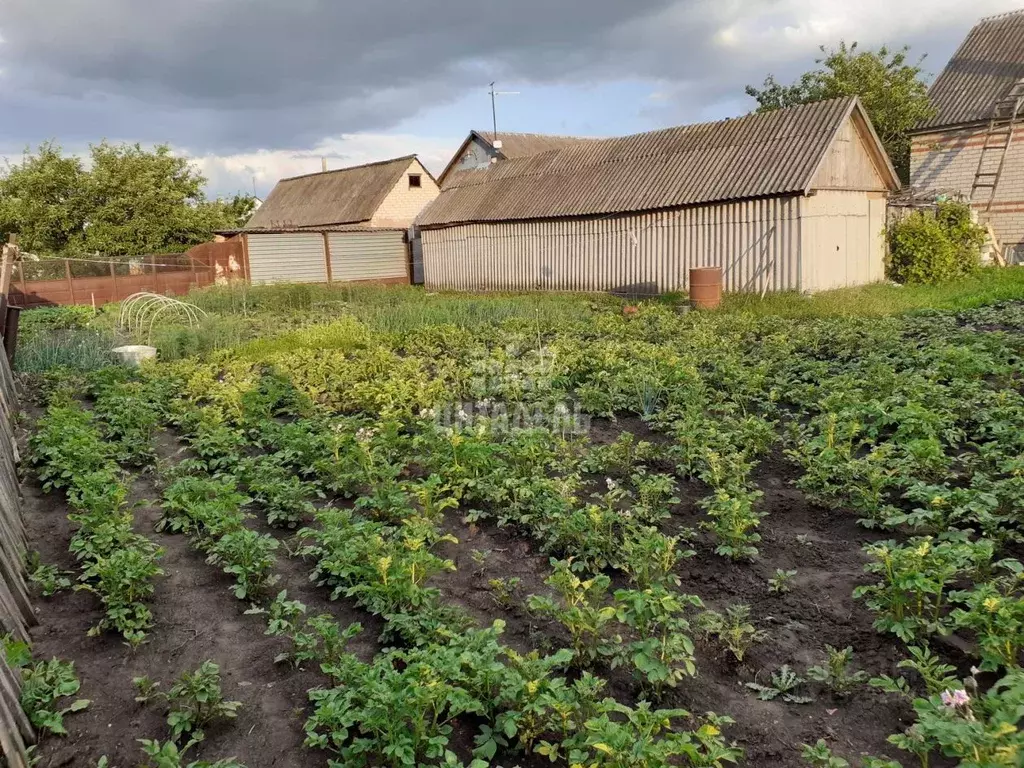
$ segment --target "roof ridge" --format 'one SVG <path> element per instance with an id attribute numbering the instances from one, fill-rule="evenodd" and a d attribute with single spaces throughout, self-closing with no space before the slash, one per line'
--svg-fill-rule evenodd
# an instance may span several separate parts
<path id="1" fill-rule="evenodd" d="M 385 160 L 375 161 L 347 167 L 322 171 L 282 178 L 278 182 L 288 181 L 332 174 L 377 166 L 387 165 L 404 161 L 411 161 L 418 158 L 417 153 L 404 156 L 398 157 Z"/>
<path id="2" fill-rule="evenodd" d="M 1024 14 L 1024 8 L 1020 8 L 1015 10 L 992 15 L 987 17 L 983 17 L 979 20 L 978 24 Z"/>
<path id="3" fill-rule="evenodd" d="M 512 131 L 498 130 L 498 136 L 539 137 L 561 139 L 592 140 L 603 138 L 603 137 L 582 136 L 569 134 L 556 134 L 536 132 Z M 472 129 L 473 133 L 484 137 L 493 136 L 494 130 L 482 130 Z"/>
<path id="4" fill-rule="evenodd" d="M 716 120 L 670 126 L 624 135 L 604 137 L 591 137 L 591 141 L 608 142 L 631 139 L 685 129 L 687 130 L 713 126 L 771 115 L 782 112 L 799 110 L 831 103 L 845 102 L 850 103 L 858 99 L 857 95 L 847 95 L 785 107 L 767 112 L 752 112 L 736 117 L 728 117 Z M 528 157 L 513 158 L 505 162 L 521 162 L 537 156 L 555 152 L 573 151 L 574 148 L 553 148 Z"/>

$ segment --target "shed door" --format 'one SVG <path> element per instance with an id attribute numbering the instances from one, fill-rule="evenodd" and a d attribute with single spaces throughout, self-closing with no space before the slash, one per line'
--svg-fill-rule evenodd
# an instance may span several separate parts
<path id="1" fill-rule="evenodd" d="M 326 261 L 323 237 L 321 233 L 290 233 L 286 234 L 248 234 L 248 252 L 251 283 L 281 283 L 285 282 L 306 283 L 327 282 Z"/>
<path id="2" fill-rule="evenodd" d="M 382 230 L 369 232 L 336 232 L 329 235 L 331 257 L 332 279 L 341 282 L 348 281 L 377 280 L 403 278 L 408 279 L 408 252 L 403 231 L 392 231 Z"/>
<path id="3" fill-rule="evenodd" d="M 803 238 L 801 252 L 802 273 L 801 290 L 816 291 L 869 284 L 884 279 L 884 242 L 881 235 L 884 221 L 885 200 L 875 193 L 840 191 L 822 191 L 811 197 L 804 198 L 801 204 L 801 227 Z"/>

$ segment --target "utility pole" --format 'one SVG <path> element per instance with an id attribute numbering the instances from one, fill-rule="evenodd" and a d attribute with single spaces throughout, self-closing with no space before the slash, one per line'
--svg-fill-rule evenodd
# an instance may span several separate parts
<path id="1" fill-rule="evenodd" d="M 493 131 L 492 140 L 497 141 L 497 129 L 496 106 L 496 97 L 502 95 L 519 95 L 520 92 L 506 91 L 496 91 L 494 87 L 496 83 L 493 80 L 490 84 L 490 94 L 492 105 L 492 123 Z"/>

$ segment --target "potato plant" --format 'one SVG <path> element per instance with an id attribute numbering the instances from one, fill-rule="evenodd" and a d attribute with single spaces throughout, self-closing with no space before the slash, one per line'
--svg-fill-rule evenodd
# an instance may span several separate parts
<path id="1" fill-rule="evenodd" d="M 190 743 L 201 741 L 205 738 L 203 728 L 217 720 L 230 720 L 236 718 L 242 702 L 225 700 L 222 692 L 219 665 L 209 660 L 204 662 L 195 671 L 183 673 L 165 693 L 159 690 L 161 684 L 146 677 L 134 678 L 132 682 L 138 692 L 136 701 L 143 702 L 159 699 L 167 705 L 167 719 L 172 741 L 178 743 L 185 736 Z"/>

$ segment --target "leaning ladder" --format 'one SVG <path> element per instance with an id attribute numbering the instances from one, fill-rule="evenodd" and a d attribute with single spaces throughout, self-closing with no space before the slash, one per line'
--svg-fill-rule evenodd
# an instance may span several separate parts
<path id="1" fill-rule="evenodd" d="M 983 218 L 990 212 L 1013 138 L 1014 129 L 1024 105 L 1024 78 L 1019 78 L 1007 93 L 995 104 L 988 126 L 971 192 L 970 200 L 979 210 Z"/>

